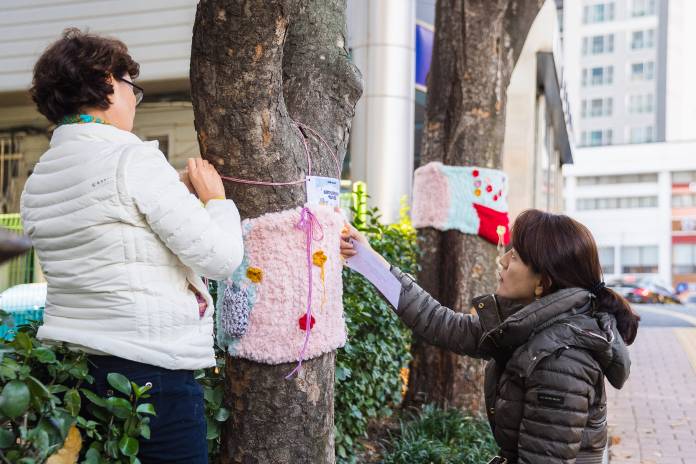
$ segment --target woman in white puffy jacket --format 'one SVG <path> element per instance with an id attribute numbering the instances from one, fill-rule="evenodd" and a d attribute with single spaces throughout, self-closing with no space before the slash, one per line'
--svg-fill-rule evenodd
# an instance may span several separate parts
<path id="1" fill-rule="evenodd" d="M 48 151 L 43 154 L 26 184 L 20 204 L 23 223 L 32 240 L 48 284 L 44 322 L 38 333 L 40 339 L 68 344 L 89 354 L 91 372 L 95 379 L 94 390 L 103 395 L 113 394 L 105 379 L 108 372 L 119 372 L 141 385 L 150 385 L 157 414 L 151 421 L 151 439 L 141 441 L 139 460 L 144 463 L 207 463 L 206 432 L 202 392 L 193 376 L 193 370 L 214 366 L 213 303 L 201 276 L 219 280 L 230 276 L 244 257 L 239 214 L 232 200 L 226 200 L 221 178 L 207 161 L 190 158 L 186 174 L 180 178 L 154 142 L 144 142 L 131 132 L 136 108 L 142 97 L 142 89 L 132 81 L 140 71 L 122 42 L 70 29 L 46 50 L 36 63 L 31 94 L 40 112 L 56 125 Z"/>

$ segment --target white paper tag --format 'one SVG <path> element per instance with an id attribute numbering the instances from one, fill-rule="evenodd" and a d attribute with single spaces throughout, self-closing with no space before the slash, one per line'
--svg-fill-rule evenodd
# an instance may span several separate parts
<path id="1" fill-rule="evenodd" d="M 340 182 L 339 179 L 327 177 L 315 176 L 307 176 L 306 179 L 307 202 L 312 205 L 324 205 L 334 207 L 339 207 Z"/>

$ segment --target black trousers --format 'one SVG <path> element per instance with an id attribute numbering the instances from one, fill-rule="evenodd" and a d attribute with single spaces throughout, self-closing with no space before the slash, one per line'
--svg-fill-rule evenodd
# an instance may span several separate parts
<path id="1" fill-rule="evenodd" d="M 140 436 L 138 458 L 144 464 L 208 464 L 208 457 L 206 435 L 207 431 L 202 387 L 194 379 L 193 371 L 178 370 L 174 371 L 113 356 L 89 356 L 90 374 L 96 379 L 91 389 L 105 398 L 115 393 L 106 380 L 107 374 L 113 372 L 120 373 L 140 386 L 151 383 L 152 387 L 148 393 L 152 396 L 145 401 L 153 404 L 157 415 L 150 417 L 151 437 L 148 441 Z"/>

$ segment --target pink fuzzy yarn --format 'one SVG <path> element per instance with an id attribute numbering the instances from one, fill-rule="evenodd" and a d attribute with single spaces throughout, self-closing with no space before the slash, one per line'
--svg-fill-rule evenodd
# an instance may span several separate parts
<path id="1" fill-rule="evenodd" d="M 229 347 L 230 355 L 269 364 L 296 362 L 304 341 L 305 333 L 298 324 L 299 317 L 305 315 L 308 289 L 306 238 L 303 232 L 295 227 L 300 218 L 301 208 L 274 213 L 270 213 L 254 219 L 246 220 L 244 242 L 248 266 L 261 269 L 263 273 L 262 281 L 256 284 L 256 299 L 250 314 L 248 330 L 244 336 Z M 323 232 L 312 244 L 312 253 L 322 250 L 328 258 L 325 264 L 325 301 L 322 309 L 324 293 L 321 278 L 321 268 L 313 265 L 312 315 L 315 319 L 303 360 L 310 359 L 343 346 L 346 340 L 346 331 L 342 303 L 342 265 L 339 249 L 340 232 L 344 222 L 341 214 L 326 206 L 308 206 L 321 225 Z"/>
<path id="2" fill-rule="evenodd" d="M 440 230 L 444 229 L 448 219 L 448 214 L 450 207 L 450 202 L 452 197 L 449 190 L 449 183 L 444 173 L 439 168 L 442 163 L 429 163 L 415 170 L 413 185 L 414 196 L 413 196 L 412 219 L 413 224 L 415 228 L 432 227 Z"/>

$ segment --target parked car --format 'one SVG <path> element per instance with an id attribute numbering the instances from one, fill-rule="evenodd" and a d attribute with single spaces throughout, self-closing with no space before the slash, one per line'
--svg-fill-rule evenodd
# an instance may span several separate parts
<path id="1" fill-rule="evenodd" d="M 632 303 L 655 304 L 680 304 L 681 302 L 673 290 L 657 282 L 656 280 L 648 278 L 634 279 L 624 279 L 610 282 L 608 286 Z"/>

